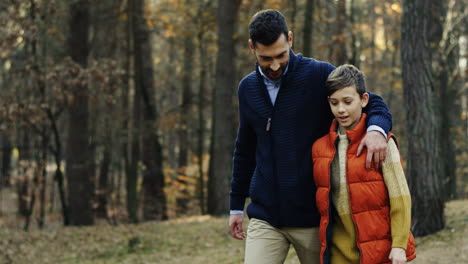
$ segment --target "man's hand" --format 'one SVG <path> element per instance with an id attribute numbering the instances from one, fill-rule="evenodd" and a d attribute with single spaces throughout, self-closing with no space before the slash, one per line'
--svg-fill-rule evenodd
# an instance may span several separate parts
<path id="1" fill-rule="evenodd" d="M 370 169 L 373 160 L 375 170 L 376 169 L 380 168 L 382 164 L 386 157 L 387 145 L 387 141 L 385 137 L 381 133 L 377 131 L 369 131 L 366 135 L 362 140 L 358 148 L 357 155 L 358 156 L 360 155 L 364 147 L 366 147 L 368 151 L 367 150 L 366 165 L 366 169 Z"/>
<path id="2" fill-rule="evenodd" d="M 246 237 L 245 231 L 244 233 L 243 231 L 243 226 L 242 228 L 243 218 L 244 218 L 243 214 L 231 214 L 229 220 L 229 225 L 232 237 L 233 237 L 240 240 L 244 240 Z"/>
<path id="3" fill-rule="evenodd" d="M 404 249 L 400 248 L 392 248 L 390 254 L 389 253 L 389 258 L 392 262 L 392 264 L 405 264 L 407 259 L 406 258 L 406 254 Z"/>

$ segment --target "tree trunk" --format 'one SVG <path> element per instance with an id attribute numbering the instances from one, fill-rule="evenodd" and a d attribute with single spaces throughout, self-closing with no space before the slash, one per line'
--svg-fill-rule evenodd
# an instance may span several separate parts
<path id="1" fill-rule="evenodd" d="M 368 22 L 370 29 L 370 38 L 368 43 L 370 50 L 370 55 L 368 61 L 369 66 L 371 70 L 366 75 L 366 86 L 371 89 L 375 89 L 376 85 L 376 79 L 373 75 L 379 74 L 375 68 L 379 65 L 376 64 L 376 48 L 375 44 L 376 32 L 376 27 L 375 25 L 377 20 L 375 11 L 376 5 L 375 1 L 369 1 L 368 14 Z"/>
<path id="2" fill-rule="evenodd" d="M 229 204 L 229 180 L 231 176 L 233 144 L 235 137 L 235 128 L 233 120 L 236 120 L 234 112 L 233 100 L 233 96 L 236 85 L 235 75 L 235 40 L 234 38 L 236 30 L 241 0 L 220 0 L 218 8 L 218 51 L 216 73 L 216 83 L 213 92 L 213 125 L 210 155 L 210 168 L 208 186 L 208 213 L 215 215 L 219 215 L 228 213 Z"/>
<path id="3" fill-rule="evenodd" d="M 133 0 L 134 7 L 133 32 L 135 69 L 135 89 L 140 89 L 143 102 L 143 123 L 142 140 L 144 143 L 142 146 L 142 161 L 144 166 L 143 181 L 143 216 L 145 220 L 162 220 L 167 219 L 167 212 L 166 197 L 164 191 L 164 177 L 162 169 L 162 151 L 158 136 L 157 119 L 157 112 L 154 100 L 155 96 L 154 91 L 154 81 L 153 60 L 150 36 L 144 15 L 144 0 Z"/>
<path id="4" fill-rule="evenodd" d="M 138 171 L 138 164 L 140 157 L 140 145 L 139 143 L 141 127 L 141 105 L 141 96 L 139 90 L 135 88 L 134 94 L 133 107 L 133 112 L 130 142 L 130 150 L 131 148 L 128 164 L 126 167 L 126 175 L 127 209 L 129 220 L 133 223 L 138 223 L 138 193 L 137 189 Z"/>
<path id="5" fill-rule="evenodd" d="M 92 225 L 94 222 L 93 202 L 94 196 L 94 172 L 90 171 L 92 160 L 89 142 L 89 121 L 87 84 L 82 82 L 78 82 L 69 107 L 69 125 L 67 141 L 66 170 L 66 174 L 68 178 L 68 194 L 71 225 Z M 72 1 L 70 8 L 70 25 L 69 50 L 72 60 L 79 64 L 84 69 L 87 65 L 87 58 L 89 51 L 88 47 L 89 13 L 89 4 L 87 0 Z"/>
<path id="6" fill-rule="evenodd" d="M 124 118 L 122 123 L 122 127 L 125 132 L 123 136 L 124 140 L 122 144 L 122 153 L 124 161 L 125 173 L 126 207 L 129 221 L 133 223 L 138 223 L 138 195 L 137 190 L 138 168 L 138 163 L 140 156 L 139 140 L 140 134 L 140 118 L 141 114 L 140 97 L 141 99 L 140 91 L 136 89 L 134 85 L 132 86 L 132 72 L 133 35 L 132 31 L 134 16 L 134 7 L 132 1 L 127 1 L 127 10 L 128 20 L 126 26 L 126 48 L 124 84 L 123 95 L 122 106 Z M 120 202 L 120 189 L 117 189 L 117 202 Z M 130 97 L 132 87 L 133 87 L 133 106 L 131 103 Z M 116 185 L 120 186 L 120 182 Z"/>
<path id="7" fill-rule="evenodd" d="M 203 168 L 204 141 L 205 133 L 205 117 L 204 113 L 205 107 L 205 101 L 206 91 L 205 86 L 207 70 L 207 66 L 206 62 L 207 58 L 207 54 L 206 50 L 204 46 L 204 23 L 200 22 L 199 24 L 198 39 L 198 47 L 200 59 L 200 75 L 198 97 L 198 136 L 197 148 L 198 164 L 198 169 L 199 175 L 198 184 L 199 202 L 201 213 L 204 214 L 206 213 L 205 188 L 205 184 Z M 203 11 L 202 7 L 199 10 L 199 18 L 202 17 L 201 14 Z"/>
<path id="8" fill-rule="evenodd" d="M 408 152 L 407 173 L 412 197 L 413 233 L 417 236 L 422 236 L 436 232 L 444 227 L 444 203 L 441 191 L 441 181 L 439 177 L 440 167 L 438 144 L 438 131 L 435 100 L 434 85 L 430 45 L 428 31 L 433 20 L 431 16 L 431 2 L 425 0 L 403 1 L 402 34 L 402 46 L 401 50 L 402 70 L 404 89 L 405 105 L 407 116 Z"/>
<path id="9" fill-rule="evenodd" d="M 313 38 L 314 16 L 314 12 L 315 0 L 307 0 L 306 3 L 304 18 L 303 39 L 303 55 L 307 57 L 312 57 L 312 44 Z"/>
<path id="10" fill-rule="evenodd" d="M 335 59 L 334 63 L 336 63 L 336 65 L 341 65 L 346 63 L 347 59 L 346 44 L 345 40 L 346 20 L 346 0 L 340 0 L 338 1 L 337 12 L 336 34 L 335 36 L 336 40 L 335 49 Z"/>
<path id="11" fill-rule="evenodd" d="M 436 54 L 434 61 L 435 69 L 435 76 L 436 89 L 439 100 L 440 142 L 441 176 L 443 187 L 443 194 L 445 202 L 456 197 L 456 149 L 454 143 L 454 125 L 457 121 L 459 110 L 456 103 L 457 87 L 457 83 L 453 81 L 459 76 L 457 72 L 457 66 L 459 59 L 459 55 L 456 51 L 460 31 L 455 28 L 451 28 L 455 19 L 453 13 L 454 1 L 446 1 L 438 0 L 432 2 L 432 16 L 434 20 L 434 25 L 431 29 L 431 39 L 433 50 L 433 54 Z"/>
<path id="12" fill-rule="evenodd" d="M 296 25 L 297 7 L 297 0 L 288 0 L 287 3 L 287 4 L 291 10 L 289 15 L 290 19 L 290 23 L 291 22 L 288 28 L 294 32 L 296 31 Z"/>
<path id="13" fill-rule="evenodd" d="M 9 131 L 4 131 L 1 133 L 2 137 L 2 165 L 0 179 L 0 188 L 4 186 L 10 186 L 10 178 L 11 160 L 13 147 L 11 142 L 10 133 Z"/>
<path id="14" fill-rule="evenodd" d="M 49 141 L 48 132 L 46 127 L 44 125 L 43 133 L 41 154 L 39 164 L 40 172 L 37 173 L 40 175 L 39 182 L 39 198 L 40 202 L 39 207 L 39 212 L 38 225 L 40 229 L 44 228 L 45 222 L 46 200 L 47 178 L 47 161 Z"/>
<path id="15" fill-rule="evenodd" d="M 68 206 L 66 197 L 65 193 L 64 180 L 64 176 L 62 170 L 62 145 L 59 130 L 57 126 L 57 120 L 49 110 L 47 113 L 48 115 L 55 144 L 54 158 L 56 166 L 56 170 L 55 172 L 54 179 L 57 183 L 61 205 L 62 210 L 63 222 L 65 226 L 70 225 L 70 218 Z"/>
<path id="16" fill-rule="evenodd" d="M 110 145 L 106 144 L 104 147 L 103 159 L 101 163 L 99 177 L 99 183 L 97 195 L 97 204 L 96 213 L 97 217 L 108 219 L 107 209 L 108 201 L 109 186 L 108 182 L 109 174 L 109 169 L 111 161 Z"/>
<path id="17" fill-rule="evenodd" d="M 102 218 L 109 219 L 108 210 L 110 193 L 112 186 L 110 183 L 110 173 L 113 155 L 113 147 L 115 139 L 115 131 L 119 129 L 121 124 L 117 122 L 112 122 L 113 119 L 120 120 L 115 117 L 123 115 L 115 115 L 116 109 L 113 104 L 101 99 L 103 96 L 98 98 L 99 102 L 95 105 L 97 110 L 95 115 L 97 123 L 96 130 L 96 136 L 102 140 L 96 140 L 97 145 L 99 144 L 103 149 L 103 157 L 99 165 L 98 184 L 98 189 L 96 193 L 96 216 Z M 94 45 L 92 57 L 97 60 L 116 60 L 120 54 L 116 53 L 119 41 L 118 34 L 121 25 L 125 25 L 124 23 L 120 23 L 119 18 L 121 15 L 120 11 L 121 0 L 104 0 L 95 3 L 92 14 L 93 18 L 94 41 Z M 111 87 L 118 87 L 120 81 L 115 77 L 110 79 L 106 86 Z M 108 16 L 102 16 L 103 9 Z M 101 106 L 106 111 L 99 111 Z M 104 123 L 104 127 L 100 127 L 100 123 Z M 120 96 L 115 96 L 117 100 Z"/>
<path id="18" fill-rule="evenodd" d="M 179 157 L 178 164 L 177 179 L 179 190 L 176 201 L 177 205 L 177 215 L 183 215 L 187 213 L 188 207 L 188 203 L 190 200 L 188 189 L 189 180 L 189 175 L 187 174 L 188 156 L 190 144 L 189 141 L 189 122 L 191 113 L 192 101 L 192 97 L 193 97 L 191 88 L 193 71 L 193 64 L 194 54 L 192 49 L 194 45 L 191 34 L 187 34 L 185 37 L 184 50 L 184 65 L 183 88 L 182 102 L 180 115 L 179 136 Z"/>
<path id="19" fill-rule="evenodd" d="M 359 43 L 357 32 L 361 32 L 358 30 L 356 30 L 356 16 L 357 18 L 355 2 L 356 1 L 352 0 L 350 2 L 350 12 L 349 17 L 351 32 L 350 31 L 351 37 L 351 56 L 349 59 L 349 63 L 359 68 L 360 66 L 360 62 L 359 55 L 360 51 L 358 41 Z"/>

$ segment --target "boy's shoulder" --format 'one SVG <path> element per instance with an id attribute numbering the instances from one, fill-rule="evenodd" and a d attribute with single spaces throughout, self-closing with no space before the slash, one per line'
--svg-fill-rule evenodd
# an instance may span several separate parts
<path id="1" fill-rule="evenodd" d="M 312 147 L 312 154 L 313 158 L 322 157 L 332 157 L 333 149 L 333 143 L 329 141 L 331 140 L 330 134 L 325 134 L 327 135 L 323 136 L 315 141 Z"/>

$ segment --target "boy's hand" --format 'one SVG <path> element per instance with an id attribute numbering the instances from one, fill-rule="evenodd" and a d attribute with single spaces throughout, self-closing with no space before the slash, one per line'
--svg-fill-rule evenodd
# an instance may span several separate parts
<path id="1" fill-rule="evenodd" d="M 380 168 L 382 164 L 386 157 L 387 147 L 387 141 L 385 137 L 381 133 L 377 131 L 369 131 L 362 140 L 358 148 L 357 155 L 358 156 L 360 155 L 364 147 L 366 147 L 368 151 L 367 150 L 366 165 L 366 169 L 370 169 L 373 160 L 375 170 L 376 169 Z"/>
<path id="2" fill-rule="evenodd" d="M 389 253 L 389 258 L 392 262 L 392 264 L 405 264 L 406 262 L 406 254 L 404 249 L 400 248 L 392 248 L 390 254 Z"/>
<path id="3" fill-rule="evenodd" d="M 229 225 L 232 237 L 233 237 L 240 240 L 244 240 L 246 236 L 245 232 L 243 232 L 243 226 L 242 228 L 243 218 L 244 218 L 243 214 L 231 214 L 229 220 Z"/>

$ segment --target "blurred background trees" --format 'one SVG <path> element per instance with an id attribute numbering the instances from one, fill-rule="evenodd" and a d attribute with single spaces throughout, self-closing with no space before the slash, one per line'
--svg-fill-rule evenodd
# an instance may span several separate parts
<path id="1" fill-rule="evenodd" d="M 1 142 L 0 213 L 5 218 L 21 215 L 24 222 L 11 224 L 27 229 L 33 224 L 43 228 L 47 223 L 61 221 L 65 225 L 90 225 L 102 219 L 111 223 L 159 220 L 203 213 L 227 214 L 231 162 L 237 124 L 236 97 L 237 82 L 254 69 L 255 60 L 248 48 L 248 24 L 252 15 L 263 8 L 281 9 L 294 33 L 294 52 L 336 64 L 353 63 L 366 73 L 368 89 L 383 96 L 394 116 L 394 132 L 398 136 L 413 197 L 414 232 L 421 235 L 433 232 L 443 226 L 443 203 L 449 199 L 466 198 L 468 190 L 468 101 L 466 81 L 468 44 L 466 2 L 451 0 L 439 1 L 357 0 L 256 0 L 252 1 L 176 0 L 66 0 L 10 0 L 0 3 L 0 138 Z M 433 223 L 423 222 L 428 216 L 420 212 L 432 215 Z M 425 4 L 424 8 L 415 8 L 417 4 Z"/>

